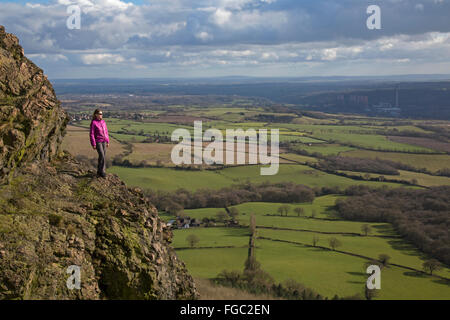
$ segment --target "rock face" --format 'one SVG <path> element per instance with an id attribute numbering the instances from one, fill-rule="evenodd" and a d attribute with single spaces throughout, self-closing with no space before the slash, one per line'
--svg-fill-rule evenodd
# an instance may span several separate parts
<path id="1" fill-rule="evenodd" d="M 0 299 L 197 299 L 198 295 L 193 280 L 171 246 L 172 233 L 160 219 L 155 208 L 139 189 L 128 188 L 116 175 L 108 174 L 106 179 L 95 177 L 95 172 L 86 168 L 69 154 L 59 151 L 60 141 L 68 119 L 55 96 L 53 89 L 41 70 L 25 57 L 16 37 L 7 33 L 0 26 L 0 99 L 1 103 L 0 158 L 3 180 L 0 186 Z M 69 267 L 74 265 L 80 268 L 80 289 L 71 287 L 73 276 L 67 272 Z"/>
<path id="2" fill-rule="evenodd" d="M 67 116 L 62 110 L 51 85 L 41 69 L 25 57 L 22 48 L 14 35 L 6 33 L 4 27 L 0 26 L 0 143 L 0 180 L 8 179 L 10 175 L 20 164 L 34 159 L 51 160 L 58 152 L 62 133 L 68 120 Z"/>

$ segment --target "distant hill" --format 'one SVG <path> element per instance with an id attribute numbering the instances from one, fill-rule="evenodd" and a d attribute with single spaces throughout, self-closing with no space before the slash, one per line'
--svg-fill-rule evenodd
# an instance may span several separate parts
<path id="1" fill-rule="evenodd" d="M 339 96 L 365 96 L 367 101 L 367 106 L 376 105 L 383 102 L 395 105 L 395 87 L 399 87 L 399 99 L 401 110 L 399 116 L 405 118 L 444 119 L 450 119 L 450 75 L 412 75 L 406 76 L 371 77 L 316 77 L 294 78 L 268 78 L 230 77 L 187 79 L 69 79 L 54 80 L 57 95 L 70 94 L 129 94 L 152 95 L 156 94 L 186 96 L 234 96 L 258 98 L 269 100 L 274 104 L 287 104 L 305 110 L 315 110 L 336 113 L 352 113 L 378 116 L 372 111 L 366 111 L 366 104 L 356 103 L 349 100 L 339 100 Z"/>

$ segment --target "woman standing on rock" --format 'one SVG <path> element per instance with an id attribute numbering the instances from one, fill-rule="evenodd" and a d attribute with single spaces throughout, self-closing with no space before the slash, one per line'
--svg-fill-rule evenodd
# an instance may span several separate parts
<path id="1" fill-rule="evenodd" d="M 106 147 L 109 147 L 109 137 L 107 128 L 106 123 L 102 118 L 102 112 L 100 109 L 96 109 L 93 115 L 93 118 L 90 125 L 90 141 L 92 146 L 94 150 L 97 150 L 99 156 L 98 158 L 97 177 L 106 177 L 106 171 L 105 173 L 106 165 L 105 157 L 106 155 Z"/>

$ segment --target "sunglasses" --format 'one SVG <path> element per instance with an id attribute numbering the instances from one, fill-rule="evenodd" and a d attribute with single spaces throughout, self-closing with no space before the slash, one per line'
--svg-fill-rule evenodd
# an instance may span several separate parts
<path id="1" fill-rule="evenodd" d="M 98 112 L 98 115 L 102 115 L 101 111 L 99 114 Z"/>

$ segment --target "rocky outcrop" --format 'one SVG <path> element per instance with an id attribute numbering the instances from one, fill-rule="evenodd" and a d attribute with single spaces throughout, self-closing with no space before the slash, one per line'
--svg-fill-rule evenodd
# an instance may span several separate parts
<path id="1" fill-rule="evenodd" d="M 17 39 L 14 35 L 6 33 L 4 27 L 0 25 L 0 135 L 0 181 L 5 181 L 21 163 L 25 163 L 34 159 L 51 160 L 57 153 L 68 118 L 56 97 L 52 86 L 40 68 L 24 56 L 24 52 Z"/>
<path id="2" fill-rule="evenodd" d="M 3 182 L 0 186 L 0 299 L 197 299 L 198 295 L 193 280 L 171 246 L 172 233 L 160 219 L 155 208 L 139 189 L 128 188 L 116 175 L 108 174 L 106 179 L 95 177 L 95 172 L 88 169 L 66 152 L 59 152 L 60 141 L 64 131 L 67 118 L 54 94 L 52 87 L 40 69 L 25 57 L 16 37 L 7 33 L 0 26 L 0 98 L 1 104 L 0 154 Z M 69 266 L 79 266 L 81 285 L 79 289 L 66 285 L 72 274 L 67 273 Z"/>

